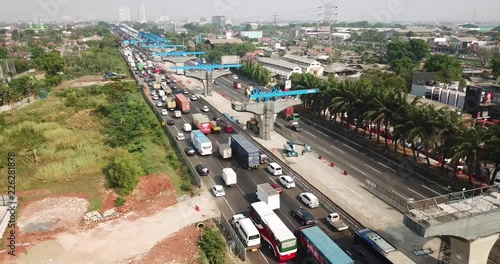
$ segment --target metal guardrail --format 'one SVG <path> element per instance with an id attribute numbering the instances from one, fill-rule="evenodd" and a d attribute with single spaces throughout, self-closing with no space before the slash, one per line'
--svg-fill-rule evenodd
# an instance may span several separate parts
<path id="1" fill-rule="evenodd" d="M 366 180 L 365 185 L 365 189 L 367 190 L 396 209 L 402 213 L 404 214 L 408 212 L 408 204 L 409 200 L 408 199 L 404 199 L 400 197 L 390 190 L 387 189 L 367 179 Z M 412 198 L 411 201 L 413 200 Z"/>
<path id="2" fill-rule="evenodd" d="M 336 212 L 344 218 L 344 222 L 355 232 L 365 228 L 359 221 L 357 221 L 354 217 L 350 216 L 347 212 L 337 205 L 326 196 L 322 193 L 306 180 L 298 173 L 290 167 L 262 145 L 254 139 L 244 130 L 240 126 L 236 125 L 234 127 L 235 131 L 242 135 L 257 146 L 259 149 L 275 162 L 279 164 L 287 173 L 287 174 L 294 178 L 297 184 L 303 191 L 310 192 L 316 195 L 320 201 L 321 206 L 328 212 Z M 217 108 L 212 107 L 213 112 L 227 123 L 233 123 L 229 118 L 216 109 Z M 200 97 L 199 100 L 203 101 L 205 104 L 210 105 L 203 97 Z"/>
<path id="3" fill-rule="evenodd" d="M 232 226 L 229 221 L 221 211 L 221 216 L 219 220 L 219 226 L 224 235 L 230 239 L 230 241 L 228 241 L 229 246 L 232 252 L 239 257 L 242 261 L 246 261 L 246 247 L 240 239 L 238 235 Z"/>

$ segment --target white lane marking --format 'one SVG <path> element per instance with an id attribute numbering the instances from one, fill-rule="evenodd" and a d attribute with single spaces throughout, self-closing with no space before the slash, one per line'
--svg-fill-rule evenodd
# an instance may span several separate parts
<path id="1" fill-rule="evenodd" d="M 335 149 L 339 152 L 343 154 L 344 154 L 346 153 L 342 150 L 332 145 L 330 146 Z"/>
<path id="2" fill-rule="evenodd" d="M 198 161 L 199 159 L 197 155 L 194 156 Z"/>
<path id="3" fill-rule="evenodd" d="M 333 154 L 323 148 L 321 147 L 317 147 L 328 154 L 331 154 L 329 155 Z"/>
<path id="4" fill-rule="evenodd" d="M 423 198 L 427 198 L 427 197 L 409 188 L 407 188 L 407 189 L 420 196 Z"/>
<path id="5" fill-rule="evenodd" d="M 179 133 L 181 132 L 176 128 L 178 127 L 174 126 L 175 130 Z"/>
<path id="6" fill-rule="evenodd" d="M 341 144 L 348 148 L 356 152 L 357 152 L 357 150 L 349 146 L 344 143 Z"/>
<path id="7" fill-rule="evenodd" d="M 315 138 L 317 137 L 311 133 L 307 131 L 303 131 L 306 133 Z"/>
<path id="8" fill-rule="evenodd" d="M 392 191 L 392 192 L 401 197 L 405 199 L 409 199 L 404 196 L 393 190 Z"/>
<path id="9" fill-rule="evenodd" d="M 265 261 L 267 264 L 271 264 L 269 262 L 265 256 L 260 249 L 259 252 L 260 253 L 262 257 Z"/>
<path id="10" fill-rule="evenodd" d="M 219 145 L 220 145 L 219 142 L 215 141 L 216 144 Z"/>
<path id="11" fill-rule="evenodd" d="M 422 184 L 421 186 L 430 191 L 438 195 L 444 195 L 440 193 Z"/>
<path id="12" fill-rule="evenodd" d="M 186 120 L 185 120 L 183 115 L 181 115 L 181 119 L 186 123 Z"/>
<path id="13" fill-rule="evenodd" d="M 329 136 L 323 132 L 318 130 L 317 132 L 325 136 Z"/>
<path id="14" fill-rule="evenodd" d="M 367 174 L 359 169 L 351 165 L 350 166 L 350 167 L 364 175 L 367 176 Z"/>
<path id="15" fill-rule="evenodd" d="M 298 228 L 297 227 L 287 216 L 281 209 L 278 209 L 287 220 L 291 223 L 294 228 Z"/>
<path id="16" fill-rule="evenodd" d="M 224 197 L 222 197 L 223 199 L 226 203 L 231 211 L 232 211 L 232 212 L 234 216 L 235 212 L 228 202 L 226 198 Z M 210 180 L 212 181 L 214 185 L 217 185 L 213 179 L 211 179 L 213 178 L 209 176 Z M 209 191 L 212 193 L 211 188 Z M 217 198 L 219 197 L 214 197 Z"/>
<path id="17" fill-rule="evenodd" d="M 377 173 L 381 174 L 383 173 L 378 170 L 374 168 L 367 164 L 364 164 L 364 165 L 373 170 L 376 172 L 379 172 Z"/>
<path id="18" fill-rule="evenodd" d="M 395 170 L 380 162 L 378 162 L 380 165 L 394 172 L 396 172 L 396 170 Z"/>

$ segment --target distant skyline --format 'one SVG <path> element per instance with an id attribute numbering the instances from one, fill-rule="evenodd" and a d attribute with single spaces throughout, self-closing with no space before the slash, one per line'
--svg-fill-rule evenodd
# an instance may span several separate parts
<path id="1" fill-rule="evenodd" d="M 323 19 L 321 6 L 324 4 L 322 0 L 303 1 L 291 0 L 276 0 L 272 1 L 260 0 L 247 1 L 239 0 L 191 0 L 187 2 L 177 2 L 173 5 L 170 1 L 150 0 L 137 1 L 129 0 L 88 0 L 84 1 L 68 0 L 19 0 L 10 2 L 8 8 L 0 8 L 0 20 L 32 20 L 42 18 L 54 21 L 70 15 L 73 19 L 88 20 L 119 20 L 118 8 L 129 6 L 132 15 L 131 19 L 135 21 L 139 19 L 139 6 L 143 4 L 149 21 L 162 16 L 167 16 L 172 20 L 184 20 L 196 21 L 201 17 L 209 17 L 221 15 L 232 21 L 272 21 L 276 12 L 277 22 L 294 21 L 319 21 Z M 336 21 L 358 21 L 365 20 L 371 22 L 418 21 L 467 21 L 471 22 L 490 21 L 500 21 L 498 14 L 500 7 L 500 0 L 479 0 L 468 2 L 459 2 L 451 0 L 419 0 L 387 0 L 375 1 L 369 0 L 343 1 L 337 0 Z"/>

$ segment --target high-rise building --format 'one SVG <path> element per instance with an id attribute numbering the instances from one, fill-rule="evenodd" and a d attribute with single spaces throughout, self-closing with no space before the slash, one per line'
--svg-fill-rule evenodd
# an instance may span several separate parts
<path id="1" fill-rule="evenodd" d="M 144 5 L 140 5 L 139 8 L 139 22 L 141 23 L 145 23 L 147 22 L 145 10 L 145 6 Z"/>
<path id="2" fill-rule="evenodd" d="M 225 26 L 226 22 L 226 18 L 223 16 L 213 16 L 212 19 L 212 24 L 213 24 L 218 27 L 222 27 Z"/>
<path id="3" fill-rule="evenodd" d="M 119 8 L 119 20 L 120 22 L 127 21 L 131 21 L 131 16 L 130 7 L 123 7 Z"/>

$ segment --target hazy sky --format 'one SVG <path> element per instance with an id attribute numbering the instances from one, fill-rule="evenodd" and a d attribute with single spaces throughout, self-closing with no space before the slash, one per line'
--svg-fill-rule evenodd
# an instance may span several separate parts
<path id="1" fill-rule="evenodd" d="M 171 19 L 182 19 L 187 18 L 194 20 L 202 16 L 209 20 L 214 15 L 225 15 L 227 19 L 236 19 L 240 21 L 253 20 L 272 20 L 275 11 L 278 21 L 301 20 L 317 21 L 323 18 L 319 6 L 323 5 L 323 1 L 319 0 L 245 0 L 190 0 L 186 1 L 166 0 L 144 0 L 140 1 L 126 0 L 3 0 L 8 2 L 0 11 L 0 20 L 31 20 L 35 18 L 47 18 L 56 20 L 64 16 L 82 19 L 118 19 L 118 8 L 122 6 L 130 6 L 132 19 L 138 19 L 138 4 L 144 4 L 147 18 L 152 20 L 161 15 L 167 16 Z M 439 21 L 448 20 L 472 21 L 475 13 L 475 21 L 499 21 L 500 0 L 482 0 L 468 1 L 446 0 L 336 0 L 338 21 L 353 21 L 366 20 L 374 22 L 409 21 Z"/>

